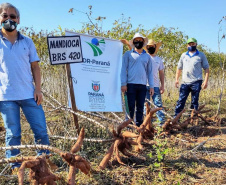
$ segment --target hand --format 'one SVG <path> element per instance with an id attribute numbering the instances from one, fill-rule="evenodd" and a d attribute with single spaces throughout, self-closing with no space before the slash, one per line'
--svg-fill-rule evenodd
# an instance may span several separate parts
<path id="1" fill-rule="evenodd" d="M 37 105 L 40 105 L 41 104 L 43 100 L 43 96 L 41 90 L 36 90 L 35 88 L 34 95 L 34 99 L 37 103 Z"/>
<path id="2" fill-rule="evenodd" d="M 161 85 L 160 88 L 160 94 L 163 94 L 164 92 L 164 86 Z"/>
<path id="3" fill-rule="evenodd" d="M 129 44 L 128 40 L 124 39 L 119 40 L 124 44 L 128 45 Z"/>
<path id="4" fill-rule="evenodd" d="M 150 88 L 150 96 L 152 97 L 154 94 L 154 89 L 152 88 Z"/>
<path id="5" fill-rule="evenodd" d="M 204 81 L 201 86 L 202 89 L 206 89 L 208 85 L 207 86 L 207 82 Z"/>
<path id="6" fill-rule="evenodd" d="M 123 93 L 127 92 L 127 86 L 121 86 L 121 90 Z"/>
<path id="7" fill-rule="evenodd" d="M 178 88 L 179 86 L 179 81 L 177 79 L 175 82 L 175 87 Z"/>

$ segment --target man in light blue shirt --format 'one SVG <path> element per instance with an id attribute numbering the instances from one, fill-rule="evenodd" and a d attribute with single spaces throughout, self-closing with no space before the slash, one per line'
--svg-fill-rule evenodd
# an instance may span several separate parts
<path id="1" fill-rule="evenodd" d="M 206 57 L 205 54 L 197 50 L 197 40 L 194 38 L 189 38 L 187 41 L 187 45 L 188 51 L 182 54 L 179 61 L 176 74 L 176 80 L 175 85 L 177 89 L 178 87 L 180 74 L 183 70 L 182 79 L 182 83 L 180 89 L 179 99 L 176 106 L 175 111 L 175 116 L 181 112 L 184 108 L 187 98 L 190 92 L 191 92 L 191 104 L 190 108 L 193 109 L 197 110 L 198 108 L 199 94 L 201 90 L 202 89 L 206 89 L 207 87 L 209 75 L 209 65 Z M 205 73 L 205 77 L 203 81 L 202 74 L 202 69 L 204 69 Z"/>
<path id="2" fill-rule="evenodd" d="M 143 112 L 146 93 L 146 85 L 148 80 L 150 87 L 150 93 L 151 97 L 154 93 L 154 89 L 153 88 L 154 86 L 152 68 L 152 62 L 150 57 L 143 48 L 147 44 L 148 40 L 147 38 L 138 33 L 136 33 L 133 38 L 130 42 L 130 45 L 134 47 L 131 51 L 127 51 L 123 56 L 122 66 L 121 73 L 121 89 L 123 93 L 127 93 L 129 110 L 130 114 L 130 117 L 133 118 L 135 109 L 135 105 L 136 107 L 136 121 L 137 127 L 141 125 L 143 121 Z"/>
<path id="3" fill-rule="evenodd" d="M 45 117 L 41 104 L 42 100 L 40 68 L 38 64 L 39 60 L 33 41 L 16 30 L 17 26 L 20 22 L 20 15 L 18 9 L 9 3 L 4 3 L 0 5 L 0 21 L 2 28 L 0 31 L 0 110 L 6 130 L 6 146 L 16 145 L 20 145 L 21 141 L 20 109 L 21 108 L 34 133 L 35 141 L 36 144 L 40 144 L 49 145 L 49 139 L 47 133 Z M 15 149 L 13 150 L 6 150 L 6 158 L 14 157 L 19 154 L 19 150 Z M 50 152 L 46 150 L 40 150 L 37 154 L 48 153 Z M 13 163 L 12 168 L 20 167 L 20 163 Z"/>

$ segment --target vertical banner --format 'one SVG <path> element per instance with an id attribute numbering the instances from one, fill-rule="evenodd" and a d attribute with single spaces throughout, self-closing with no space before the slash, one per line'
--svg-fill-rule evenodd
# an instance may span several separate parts
<path id="1" fill-rule="evenodd" d="M 121 71 L 123 45 L 120 41 L 88 35 L 67 31 L 66 32 L 66 36 L 71 36 L 78 35 L 80 36 L 83 55 L 83 63 L 70 64 L 71 68 L 71 72 L 74 83 L 74 91 L 76 102 L 77 108 L 82 111 L 109 112 L 122 112 L 121 87 L 120 75 Z"/>

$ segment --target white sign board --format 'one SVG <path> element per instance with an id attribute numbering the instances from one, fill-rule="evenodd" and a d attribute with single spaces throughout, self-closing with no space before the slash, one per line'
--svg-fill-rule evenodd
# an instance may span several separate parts
<path id="1" fill-rule="evenodd" d="M 82 111 L 109 112 L 122 112 L 121 87 L 121 82 L 120 77 L 122 61 L 123 44 L 118 40 L 104 38 L 72 32 L 66 31 L 66 36 L 80 35 L 83 54 L 83 63 L 74 64 L 70 64 L 72 77 L 74 84 L 73 84 L 76 103 L 77 108 Z"/>
<path id="2" fill-rule="evenodd" d="M 83 62 L 83 59 L 81 45 L 80 36 L 76 35 L 78 36 L 65 36 L 47 37 L 48 48 L 49 50 L 50 61 L 52 65 L 58 64 L 75 63 Z"/>

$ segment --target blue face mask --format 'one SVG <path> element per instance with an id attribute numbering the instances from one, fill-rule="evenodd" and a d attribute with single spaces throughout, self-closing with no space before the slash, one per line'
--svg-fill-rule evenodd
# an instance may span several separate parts
<path id="1" fill-rule="evenodd" d="M 3 27 L 6 31 L 11 32 L 15 30 L 17 26 L 17 23 L 14 21 L 10 19 L 6 19 L 8 20 L 5 20 L 2 24 Z"/>
<path id="2" fill-rule="evenodd" d="M 189 46 L 188 49 L 188 51 L 195 51 L 196 50 L 196 46 Z"/>

